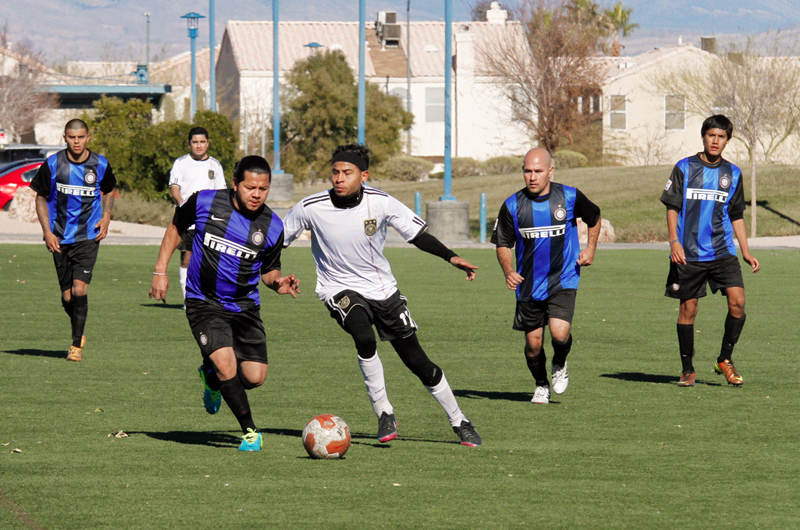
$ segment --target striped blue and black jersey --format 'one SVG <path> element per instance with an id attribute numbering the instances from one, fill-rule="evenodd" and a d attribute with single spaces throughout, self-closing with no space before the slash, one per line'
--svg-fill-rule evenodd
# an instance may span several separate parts
<path id="1" fill-rule="evenodd" d="M 100 231 L 96 226 L 102 217 L 102 195 L 113 191 L 117 181 L 106 157 L 91 152 L 83 163 L 74 163 L 69 157 L 66 149 L 50 156 L 40 167 L 31 183 L 31 188 L 39 195 L 46 198 L 49 210 L 50 228 L 62 244 L 66 244 L 95 239 Z"/>
<path id="2" fill-rule="evenodd" d="M 517 271 L 524 279 L 516 291 L 518 301 L 542 301 L 564 289 L 577 289 L 580 277 L 580 267 L 577 263 L 580 251 L 577 227 L 577 218 L 581 218 L 591 228 L 600 221 L 600 209 L 575 188 L 552 182 L 547 196 L 534 196 L 525 188 L 506 199 L 500 210 L 492 236 L 492 243 L 499 247 L 515 248 Z"/>
<path id="3" fill-rule="evenodd" d="M 194 194 L 177 210 L 173 222 L 181 234 L 195 224 L 195 232 L 187 278 L 186 297 L 216 303 L 228 311 L 237 312 L 260 305 L 258 283 L 261 275 L 281 268 L 280 257 L 283 244 L 283 224 L 280 218 L 265 205 L 258 211 L 253 213 L 237 210 L 233 203 L 233 190 L 203 190 Z"/>
<path id="4" fill-rule="evenodd" d="M 732 222 L 742 218 L 746 207 L 740 168 L 722 158 L 714 165 L 706 163 L 696 155 L 680 160 L 674 168 L 660 199 L 668 208 L 679 212 L 677 229 L 678 238 L 683 246 L 686 261 L 705 262 L 736 255 Z"/>

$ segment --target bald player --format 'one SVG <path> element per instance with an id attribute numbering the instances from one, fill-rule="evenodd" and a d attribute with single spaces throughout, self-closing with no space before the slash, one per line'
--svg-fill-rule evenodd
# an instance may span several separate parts
<path id="1" fill-rule="evenodd" d="M 568 385 L 567 359 L 572 343 L 571 327 L 580 275 L 580 267 L 592 265 L 601 226 L 601 210 L 576 188 L 553 182 L 554 166 L 552 156 L 544 148 L 534 148 L 526 154 L 523 165 L 524 187 L 504 201 L 497 219 L 491 240 L 496 246 L 497 257 L 506 279 L 508 289 L 516 291 L 516 308 L 513 329 L 525 332 L 525 359 L 537 385 L 531 402 L 535 404 L 549 404 L 551 389 L 547 376 L 544 342 L 544 327 L 549 325 L 553 350 L 552 367 L 552 390 L 557 394 L 565 393 Z M 588 243 L 584 251 L 580 249 L 577 226 L 578 217 L 588 225 Z M 512 259 L 511 248 L 515 249 L 516 265 Z"/>

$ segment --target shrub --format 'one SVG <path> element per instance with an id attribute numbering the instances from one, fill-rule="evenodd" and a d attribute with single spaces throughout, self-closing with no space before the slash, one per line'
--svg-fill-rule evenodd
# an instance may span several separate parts
<path id="1" fill-rule="evenodd" d="M 501 175 L 520 172 L 523 164 L 523 157 L 509 156 L 501 156 L 497 157 L 491 158 L 482 163 L 483 173 L 489 175 Z"/>
<path id="2" fill-rule="evenodd" d="M 389 180 L 402 181 L 406 182 L 417 181 L 428 175 L 434 167 L 434 164 L 422 158 L 407 156 L 397 157 L 391 159 L 384 164 L 380 171 L 380 175 Z"/>
<path id="3" fill-rule="evenodd" d="M 457 157 L 451 159 L 452 177 L 455 178 L 460 178 L 480 175 L 482 172 L 481 163 L 474 159 L 469 157 Z"/>
<path id="4" fill-rule="evenodd" d="M 586 156 L 577 152 L 566 150 L 558 151 L 554 154 L 555 161 L 555 167 L 564 169 L 567 168 L 573 168 L 584 167 L 588 164 L 588 160 Z"/>
<path id="5" fill-rule="evenodd" d="M 112 218 L 117 221 L 160 226 L 167 226 L 174 215 L 174 207 L 172 203 L 162 199 L 147 200 L 141 193 L 134 191 L 122 192 L 115 200 L 112 212 Z"/>

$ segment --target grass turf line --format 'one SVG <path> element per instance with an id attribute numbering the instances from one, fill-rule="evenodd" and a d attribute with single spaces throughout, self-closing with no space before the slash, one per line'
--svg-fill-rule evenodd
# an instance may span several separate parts
<path id="1" fill-rule="evenodd" d="M 351 339 L 339 329 L 315 294 L 311 249 L 289 249 L 283 256 L 284 269 L 301 277 L 303 294 L 298 300 L 261 291 L 271 366 L 265 386 L 249 393 L 256 421 L 265 431 L 265 451 L 245 455 L 236 450 L 241 433 L 226 406 L 214 417 L 203 411 L 197 367 L 200 360 L 183 312 L 176 308 L 177 258 L 172 260 L 172 304 L 156 304 L 146 298 L 156 247 L 102 247 L 90 291 L 89 340 L 82 363 L 64 362 L 70 327 L 60 305 L 51 258 L 40 245 L 0 245 L 0 320 L 3 324 L 0 445 L 0 489 L 44 528 L 217 528 L 254 524 L 293 529 L 323 523 L 330 527 L 447 528 L 462 526 L 501 528 L 536 525 L 547 528 L 771 527 L 797 527 L 796 505 L 798 467 L 796 333 L 799 251 L 754 251 L 765 270 L 745 277 L 748 321 L 734 356 L 746 385 L 733 389 L 711 371 L 721 337 L 726 305 L 719 295 L 702 299 L 696 326 L 698 387 L 677 389 L 680 368 L 675 331 L 677 302 L 662 297 L 668 262 L 665 251 L 600 251 L 593 266 L 584 270 L 575 316 L 570 389 L 548 406 L 531 406 L 532 379 L 523 361 L 522 334 L 510 330 L 514 295 L 505 288 L 493 251 L 472 250 L 459 253 L 481 267 L 476 282 L 464 282 L 462 272 L 416 249 L 391 249 L 387 252 L 427 353 L 446 373 L 465 413 L 473 420 L 485 442 L 478 450 L 459 446 L 440 408 L 384 342 L 378 347 L 386 369 L 388 390 L 398 418 L 400 439 L 385 445 L 375 441 L 376 421 L 364 391 Z M 325 411 L 344 417 L 353 432 L 353 446 L 340 463 L 307 459 L 298 435 L 307 421 Z M 120 439 L 107 436 L 122 429 L 131 436 Z"/>

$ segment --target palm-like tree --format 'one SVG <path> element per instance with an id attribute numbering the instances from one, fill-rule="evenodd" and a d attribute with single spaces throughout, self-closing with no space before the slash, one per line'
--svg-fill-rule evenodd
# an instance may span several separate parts
<path id="1" fill-rule="evenodd" d="M 604 10 L 604 18 L 609 29 L 613 34 L 613 41 L 611 55 L 616 57 L 620 55 L 621 49 L 619 41 L 621 37 L 628 37 L 640 25 L 630 22 L 632 12 L 632 8 L 625 8 L 621 0 L 613 5 L 611 9 Z"/>

